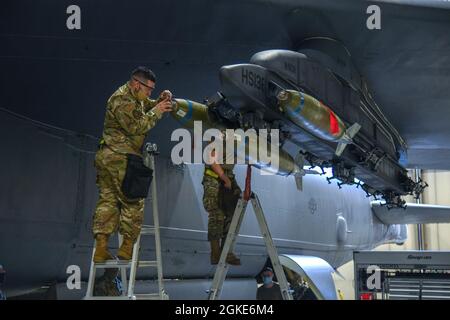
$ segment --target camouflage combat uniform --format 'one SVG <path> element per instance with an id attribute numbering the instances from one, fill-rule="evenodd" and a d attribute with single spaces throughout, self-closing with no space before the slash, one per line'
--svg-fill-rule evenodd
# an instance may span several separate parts
<path id="1" fill-rule="evenodd" d="M 127 83 L 118 89 L 108 100 L 105 118 L 102 142 L 95 158 L 95 165 L 97 172 L 97 178 L 96 182 L 99 189 L 99 198 L 94 216 L 93 229 L 94 236 L 99 233 L 109 235 L 116 231 L 119 225 L 119 232 L 123 235 L 130 238 L 134 241 L 138 236 L 143 221 L 144 207 L 144 199 L 129 199 L 122 194 L 121 186 L 125 175 L 127 164 L 126 154 L 133 154 L 142 156 L 142 147 L 147 133 L 163 115 L 154 107 L 158 101 L 147 99 L 141 103 L 132 94 Z"/>
<path id="2" fill-rule="evenodd" d="M 224 187 L 220 185 L 223 184 L 219 177 L 213 177 L 211 166 L 205 164 L 205 170 L 202 183 L 204 188 L 203 203 L 205 209 L 208 213 L 208 241 L 224 239 L 227 235 L 231 222 L 235 207 L 235 205 L 227 205 L 223 203 L 223 197 Z M 237 184 L 233 172 L 234 164 L 222 164 L 221 166 L 225 173 L 231 181 L 232 191 L 236 197 L 241 194 L 241 190 Z"/>

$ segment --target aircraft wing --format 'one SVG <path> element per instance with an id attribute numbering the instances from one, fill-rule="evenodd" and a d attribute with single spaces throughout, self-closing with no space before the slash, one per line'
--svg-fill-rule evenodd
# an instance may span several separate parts
<path id="1" fill-rule="evenodd" d="M 450 223 L 450 206 L 446 206 L 423 204 L 408 203 L 406 209 L 398 208 L 389 209 L 378 201 L 373 201 L 371 204 L 372 210 L 378 219 L 382 221 L 385 224 L 417 224 L 440 223 Z"/>

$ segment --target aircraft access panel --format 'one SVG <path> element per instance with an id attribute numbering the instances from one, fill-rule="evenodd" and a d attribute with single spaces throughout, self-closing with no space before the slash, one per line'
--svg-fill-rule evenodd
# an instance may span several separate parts
<path id="1" fill-rule="evenodd" d="M 354 260 L 355 300 L 450 300 L 450 251 L 355 251 L 353 255 Z"/>

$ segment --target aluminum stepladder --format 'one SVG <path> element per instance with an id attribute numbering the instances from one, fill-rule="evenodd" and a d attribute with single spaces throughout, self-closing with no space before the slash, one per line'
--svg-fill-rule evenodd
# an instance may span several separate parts
<path id="1" fill-rule="evenodd" d="M 92 256 L 86 296 L 83 298 L 86 300 L 168 300 L 169 298 L 164 289 L 160 235 L 156 178 L 154 157 L 158 154 L 156 144 L 147 143 L 144 150 L 144 164 L 148 167 L 153 170 L 153 179 L 151 184 L 153 220 L 153 226 L 147 225 L 143 225 L 140 233 L 133 247 L 132 259 L 130 261 L 108 260 L 103 263 L 94 263 L 93 259 L 95 251 L 95 240 Z M 108 269 L 106 268 L 120 269 L 122 283 L 123 291 L 121 296 L 94 296 L 93 293 L 95 282 L 95 278 L 97 269 Z M 137 269 L 146 267 L 157 268 L 158 284 L 158 293 L 134 294 Z M 155 244 L 156 260 L 152 261 L 145 261 L 139 260 L 141 236 L 153 235 L 155 238 Z M 124 238 L 119 234 L 119 247 Z M 131 269 L 129 279 L 127 279 L 127 269 Z"/>
<path id="2" fill-rule="evenodd" d="M 208 300 L 214 300 L 219 299 L 229 267 L 226 261 L 227 254 L 233 250 L 246 210 L 249 200 L 251 201 L 267 250 L 269 256 L 271 260 L 274 271 L 279 283 L 283 299 L 286 300 L 293 300 L 283 268 L 279 260 L 278 254 L 269 230 L 259 199 L 256 194 L 251 191 L 251 166 L 249 165 L 247 169 L 247 173 L 245 185 L 245 190 L 242 197 L 238 201 L 230 226 L 224 246 L 216 270 L 209 293 Z"/>

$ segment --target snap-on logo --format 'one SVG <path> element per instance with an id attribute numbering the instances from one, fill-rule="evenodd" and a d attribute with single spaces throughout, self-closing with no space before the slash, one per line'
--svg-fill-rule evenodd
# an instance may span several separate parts
<path id="1" fill-rule="evenodd" d="M 409 254 L 408 259 L 421 260 L 429 260 L 433 258 L 430 256 L 418 256 L 410 255 Z"/>

